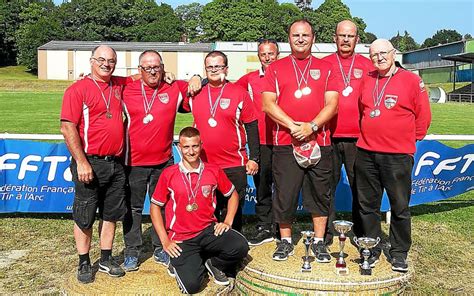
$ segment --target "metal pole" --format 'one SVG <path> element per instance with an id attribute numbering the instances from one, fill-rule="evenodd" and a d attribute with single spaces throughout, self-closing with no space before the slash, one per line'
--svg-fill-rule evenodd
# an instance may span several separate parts
<path id="1" fill-rule="evenodd" d="M 456 61 L 454 61 L 453 76 L 453 91 L 452 89 L 453 93 L 455 91 L 456 79 Z"/>

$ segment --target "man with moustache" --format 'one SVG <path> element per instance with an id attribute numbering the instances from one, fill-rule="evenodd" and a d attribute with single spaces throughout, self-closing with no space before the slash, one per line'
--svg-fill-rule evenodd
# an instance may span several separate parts
<path id="1" fill-rule="evenodd" d="M 339 96 L 338 113 L 332 120 L 330 126 L 332 139 L 333 157 L 333 180 L 331 205 L 328 219 L 326 237 L 325 241 L 328 245 L 332 243 L 333 235 L 337 235 L 332 224 L 336 217 L 335 202 L 335 195 L 336 187 L 339 182 L 341 174 L 341 167 L 343 163 L 347 175 L 352 194 L 352 219 L 354 223 L 353 231 L 356 236 L 361 236 L 361 223 L 359 217 L 357 195 L 355 184 L 354 168 L 356 151 L 356 142 L 360 132 L 359 121 L 358 101 L 360 93 L 360 87 L 363 76 L 367 75 L 373 68 L 371 61 L 367 58 L 354 52 L 356 45 L 359 41 L 358 31 L 356 26 L 351 20 L 343 20 L 337 24 L 333 39 L 337 48 L 337 52 L 322 59 L 329 62 L 333 65 L 335 80 L 339 82 Z"/>
<path id="2" fill-rule="evenodd" d="M 215 283 L 222 285 L 229 285 L 228 275 L 235 278 L 238 265 L 248 253 L 248 247 L 246 239 L 239 233 L 231 228 L 239 203 L 239 197 L 233 185 L 219 166 L 202 161 L 200 157 L 203 145 L 198 129 L 191 127 L 186 127 L 179 134 L 179 147 L 182 157 L 180 163 L 167 168 L 163 171 L 152 197 L 150 212 L 154 228 L 162 241 L 164 250 L 171 256 L 171 262 L 168 269 L 169 273 L 176 278 L 179 288 L 183 293 L 192 294 L 199 292 L 206 274 L 206 269 L 213 278 Z M 219 223 L 214 215 L 215 207 L 218 198 L 226 199 L 227 209 L 225 219 Z M 164 207 L 166 216 L 166 228 L 160 208 Z M 219 197 L 216 192 L 222 193 Z"/>
<path id="3" fill-rule="evenodd" d="M 205 58 L 205 67 L 208 84 L 194 97 L 187 100 L 183 106 L 187 111 L 192 111 L 195 127 L 200 130 L 203 143 L 203 151 L 202 156 L 203 160 L 221 167 L 235 186 L 240 198 L 239 206 L 232 227 L 238 231 L 242 231 L 242 210 L 247 184 L 246 174 L 255 175 L 259 168 L 258 164 L 260 155 L 259 146 L 258 123 L 254 106 L 246 90 L 239 86 L 229 82 L 225 79 L 228 69 L 226 55 L 219 51 L 211 51 Z M 220 222 L 225 215 L 225 204 L 219 198 L 215 214 Z M 250 154 L 248 158 L 245 146 L 248 141 Z"/>
<path id="4" fill-rule="evenodd" d="M 273 241 L 274 232 L 272 214 L 272 185 L 273 181 L 272 172 L 272 153 L 273 135 L 272 137 L 273 121 L 262 110 L 262 102 L 261 95 L 263 88 L 265 71 L 270 64 L 277 60 L 279 53 L 278 45 L 274 39 L 262 39 L 258 41 L 258 57 L 261 64 L 261 69 L 249 73 L 240 78 L 236 83 L 247 89 L 255 107 L 258 120 L 258 124 L 260 143 L 260 160 L 258 173 L 254 175 L 254 179 L 256 188 L 256 201 L 255 210 L 258 221 L 256 228 L 256 234 L 249 239 L 249 245 L 254 246 Z"/>
<path id="5" fill-rule="evenodd" d="M 99 231 L 101 255 L 99 263 L 99 271 L 114 277 L 119 277 L 125 274 L 121 267 L 112 259 L 112 251 L 116 222 L 122 220 L 125 213 L 125 176 L 123 164 L 119 159 L 123 151 L 124 133 L 122 109 L 122 86 L 125 79 L 112 76 L 117 60 L 116 51 L 110 47 L 102 45 L 94 48 L 90 59 L 91 75 L 71 85 L 64 94 L 61 115 L 61 131 L 72 157 L 70 168 L 75 186 L 75 196 L 73 205 L 74 235 L 79 256 L 78 281 L 82 283 L 89 283 L 93 281 L 93 277 L 89 253 L 92 237 L 92 229 L 97 209 L 99 209 Z"/>
<path id="6" fill-rule="evenodd" d="M 294 252 L 291 235 L 291 227 L 297 207 L 300 189 L 302 189 L 304 208 L 311 213 L 315 235 L 311 248 L 318 262 L 329 262 L 331 258 L 324 242 L 324 235 L 331 198 L 332 154 L 330 132 L 326 125 L 337 112 L 338 97 L 337 84 L 333 78 L 331 64 L 311 56 L 311 49 L 315 39 L 313 28 L 310 22 L 304 19 L 293 21 L 289 28 L 289 41 L 292 55 L 272 63 L 267 69 L 265 74 L 266 84 L 263 91 L 263 109 L 276 123 L 274 128 L 273 171 L 275 190 L 275 197 L 273 201 L 273 211 L 276 223 L 279 223 L 281 238 L 273 255 L 273 259 L 278 261 L 287 260 Z"/>
<path id="7" fill-rule="evenodd" d="M 184 81 L 176 81 L 169 84 L 164 82 L 164 64 L 159 53 L 154 50 L 145 50 L 139 57 L 139 64 L 138 68 L 141 78 L 131 83 L 127 84 L 123 93 L 124 109 L 127 117 L 125 158 L 126 172 L 129 184 L 126 197 L 127 205 L 127 213 L 124 218 L 123 229 L 125 246 L 124 257 L 124 270 L 129 271 L 138 270 L 140 251 L 143 243 L 141 226 L 144 203 L 147 192 L 152 193 L 164 168 L 173 164 L 172 148 L 174 124 L 177 111 L 188 91 L 188 84 Z M 151 235 L 155 262 L 167 265 L 169 261 L 169 257 L 163 249 L 160 241 L 155 231 L 151 228 Z M 189 91 L 200 90 L 200 80 L 199 76 L 192 76 L 189 85 Z"/>
<path id="8" fill-rule="evenodd" d="M 357 142 L 357 150 L 355 166 L 355 174 L 359 204 L 359 211 L 362 223 L 362 230 L 364 235 L 372 238 L 381 237 L 380 214 L 380 208 L 383 191 L 385 188 L 390 202 L 391 214 L 390 229 L 389 233 L 390 247 L 389 251 L 392 270 L 400 272 L 408 271 L 407 255 L 411 245 L 411 218 L 409 206 L 411 190 L 411 174 L 414 161 L 413 156 L 416 149 L 416 141 L 424 138 L 431 122 L 431 114 L 428 96 L 420 77 L 395 65 L 395 50 L 389 40 L 377 39 L 370 46 L 370 57 L 376 70 L 371 72 L 362 81 L 360 104 L 361 119 L 360 136 Z M 379 244 L 371 254 L 372 262 L 376 263 L 381 252 L 381 248 Z"/>

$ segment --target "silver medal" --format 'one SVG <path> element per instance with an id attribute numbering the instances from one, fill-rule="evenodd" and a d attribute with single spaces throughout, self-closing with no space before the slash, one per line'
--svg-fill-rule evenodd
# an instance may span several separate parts
<path id="1" fill-rule="evenodd" d="M 376 117 L 380 116 L 381 112 L 380 109 L 376 109 L 374 110 L 375 116 Z"/>
<path id="2" fill-rule="evenodd" d="M 217 121 L 212 117 L 208 119 L 208 124 L 212 127 L 216 127 L 217 125 Z"/>
<path id="3" fill-rule="evenodd" d="M 147 114 L 143 119 L 143 123 L 146 124 L 147 124 L 153 120 L 154 119 L 152 114 Z"/>
<path id="4" fill-rule="evenodd" d="M 346 90 L 348 94 L 351 94 L 353 91 L 353 89 L 350 85 L 346 87 Z"/>
<path id="5" fill-rule="evenodd" d="M 303 94 L 302 90 L 299 89 L 295 91 L 294 94 L 295 98 L 299 99 L 301 98 Z"/>
<path id="6" fill-rule="evenodd" d="M 345 97 L 346 97 L 350 94 L 347 92 L 347 89 L 345 89 L 342 91 L 342 95 Z"/>
<path id="7" fill-rule="evenodd" d="M 311 89 L 307 86 L 302 89 L 302 93 L 303 95 L 307 95 L 311 94 Z"/>

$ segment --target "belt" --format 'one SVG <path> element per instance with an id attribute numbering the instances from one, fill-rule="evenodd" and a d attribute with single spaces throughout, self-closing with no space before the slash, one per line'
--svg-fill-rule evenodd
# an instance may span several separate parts
<path id="1" fill-rule="evenodd" d="M 97 155 L 87 155 L 87 157 L 94 159 L 98 159 L 108 161 L 113 161 L 117 159 L 118 159 L 118 157 L 114 155 L 107 155 L 103 156 Z"/>

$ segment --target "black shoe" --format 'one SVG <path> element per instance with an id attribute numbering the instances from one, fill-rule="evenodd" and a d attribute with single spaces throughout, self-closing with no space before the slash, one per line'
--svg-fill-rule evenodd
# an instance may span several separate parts
<path id="1" fill-rule="evenodd" d="M 78 281 L 84 284 L 90 283 L 94 281 L 93 280 L 92 268 L 90 264 L 91 263 L 85 262 L 78 266 L 78 268 L 77 277 Z"/>
<path id="2" fill-rule="evenodd" d="M 324 242 L 325 241 L 320 241 L 315 244 L 314 243 L 311 245 L 311 249 L 315 257 L 317 262 L 323 263 L 327 263 L 330 262 L 331 258 L 330 254 L 328 253 L 326 245 Z"/>
<path id="3" fill-rule="evenodd" d="M 214 279 L 214 281 L 216 284 L 225 286 L 229 285 L 229 281 L 227 277 L 223 272 L 212 265 L 211 259 L 207 259 L 205 263 L 205 267 L 206 267 L 209 273 Z"/>
<path id="4" fill-rule="evenodd" d="M 404 273 L 408 271 L 408 264 L 406 259 L 399 257 L 393 257 L 391 261 L 392 269 L 393 271 L 402 272 Z"/>
<path id="5" fill-rule="evenodd" d="M 170 264 L 172 263 L 170 263 L 167 268 L 167 271 L 169 275 L 170 276 L 174 278 L 176 277 L 175 270 L 173 266 Z"/>
<path id="6" fill-rule="evenodd" d="M 99 271 L 102 272 L 106 273 L 111 276 L 114 277 L 120 277 L 125 275 L 125 271 L 121 268 L 119 264 L 115 262 L 113 258 L 111 256 L 105 261 L 100 261 L 99 264 Z"/>
<path id="7" fill-rule="evenodd" d="M 263 227 L 258 227 L 255 236 L 249 239 L 248 244 L 251 246 L 257 246 L 262 244 L 265 243 L 273 241 L 274 238 L 273 237 L 270 230 L 266 229 Z"/>
<path id="8" fill-rule="evenodd" d="M 288 257 L 294 254 L 294 246 L 286 240 L 282 240 L 281 242 L 277 243 L 277 247 L 272 257 L 274 259 L 272 260 L 280 261 L 284 261 L 288 259 Z"/>

